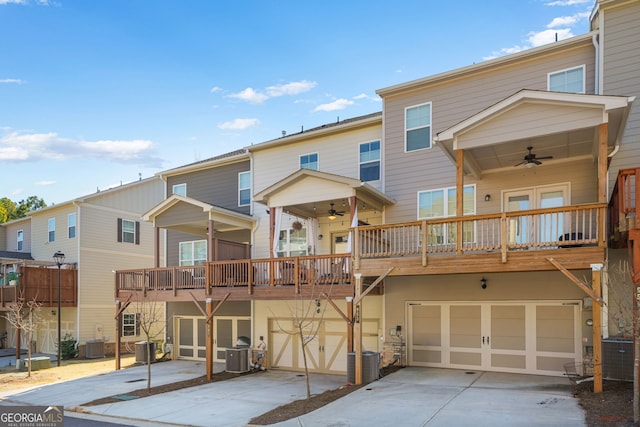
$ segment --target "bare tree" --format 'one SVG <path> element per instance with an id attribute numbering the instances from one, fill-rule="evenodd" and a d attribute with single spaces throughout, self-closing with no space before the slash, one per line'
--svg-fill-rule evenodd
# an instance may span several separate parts
<path id="1" fill-rule="evenodd" d="M 148 293 L 147 296 L 136 300 L 135 309 L 136 309 L 138 326 L 144 335 L 146 343 L 147 373 L 147 389 L 151 389 L 151 354 L 153 350 L 152 345 L 153 340 L 164 332 L 166 325 L 165 316 L 163 306 L 156 297 L 150 297 Z"/>
<path id="2" fill-rule="evenodd" d="M 298 297 L 295 299 L 292 306 L 288 304 L 289 311 L 292 321 L 292 328 L 288 328 L 283 326 L 277 316 L 271 311 L 279 330 L 286 334 L 297 337 L 300 344 L 303 359 L 306 387 L 306 399 L 310 399 L 311 395 L 310 386 L 310 380 L 307 355 L 308 347 L 316 338 L 321 327 L 328 304 L 323 304 L 320 295 L 316 295 L 316 286 L 317 280 L 311 280 L 312 291 L 310 296 L 306 298 Z M 330 297 L 332 285 L 325 297 Z M 331 284 L 338 278 L 332 277 Z"/>
<path id="3" fill-rule="evenodd" d="M 27 376 L 31 377 L 31 342 L 33 334 L 37 331 L 38 326 L 44 321 L 40 315 L 41 305 L 35 298 L 27 301 L 26 299 L 21 296 L 16 300 L 18 301 L 8 304 L 9 310 L 5 316 L 9 323 L 15 328 L 25 333 L 27 338 L 27 344 L 28 372 Z"/>

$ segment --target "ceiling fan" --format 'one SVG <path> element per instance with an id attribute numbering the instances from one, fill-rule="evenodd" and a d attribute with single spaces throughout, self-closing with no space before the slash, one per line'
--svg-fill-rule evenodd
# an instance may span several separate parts
<path id="1" fill-rule="evenodd" d="M 336 219 L 337 216 L 343 216 L 344 214 L 344 212 L 339 212 L 334 209 L 334 203 L 330 203 L 330 208 L 328 211 L 328 217 L 331 221 L 332 220 Z"/>
<path id="2" fill-rule="evenodd" d="M 554 158 L 551 156 L 536 157 L 536 154 L 532 153 L 533 147 L 527 146 L 528 154 L 524 156 L 523 160 L 515 165 L 514 166 L 516 167 L 524 165 L 525 167 L 529 168 L 533 167 L 537 165 L 541 165 L 543 163 L 539 160 L 545 160 Z"/>

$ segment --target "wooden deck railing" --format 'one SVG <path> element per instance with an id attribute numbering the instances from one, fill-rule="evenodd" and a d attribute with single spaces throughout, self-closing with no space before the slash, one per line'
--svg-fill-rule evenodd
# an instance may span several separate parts
<path id="1" fill-rule="evenodd" d="M 57 305 L 58 301 L 58 268 L 42 268 L 30 267 L 20 267 L 20 276 L 15 285 L 3 284 L 0 288 L 0 307 L 8 307 L 11 303 L 16 302 L 18 298 L 22 298 L 28 301 L 34 300 L 46 307 L 53 307 Z M 60 270 L 60 302 L 63 307 L 73 307 L 77 306 L 77 270 L 64 268 Z"/>
<path id="2" fill-rule="evenodd" d="M 418 221 L 398 224 L 358 227 L 354 242 L 356 267 L 360 258 L 380 258 L 412 255 L 425 257 L 435 254 L 455 254 L 499 251 L 505 254 L 509 251 L 518 250 L 534 250 L 591 245 L 604 246 L 604 220 L 605 204 L 587 204 L 583 205 L 479 215 Z"/>
<path id="3" fill-rule="evenodd" d="M 198 289 L 209 291 L 215 288 L 229 288 L 244 287 L 252 294 L 254 287 L 270 287 L 292 285 L 298 288 L 302 285 L 316 284 L 323 285 L 343 285 L 352 283 L 351 260 L 350 254 L 324 255 L 267 259 L 252 259 L 208 262 L 200 265 L 132 270 L 120 270 L 116 272 L 116 293 L 120 291 L 172 291 Z"/>

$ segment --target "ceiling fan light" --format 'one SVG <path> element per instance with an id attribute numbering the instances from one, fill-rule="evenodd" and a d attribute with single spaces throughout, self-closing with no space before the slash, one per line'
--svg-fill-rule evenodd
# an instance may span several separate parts
<path id="1" fill-rule="evenodd" d="M 332 214 L 331 213 L 328 217 L 328 219 L 332 221 L 336 219 L 337 217 L 336 215 Z"/>
<path id="2" fill-rule="evenodd" d="M 528 162 L 523 165 L 527 168 L 532 168 L 536 166 L 536 164 L 532 162 Z"/>

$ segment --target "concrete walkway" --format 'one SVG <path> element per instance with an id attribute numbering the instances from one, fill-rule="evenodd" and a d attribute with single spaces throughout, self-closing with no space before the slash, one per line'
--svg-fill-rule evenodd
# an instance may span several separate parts
<path id="1" fill-rule="evenodd" d="M 572 396 L 568 381 L 563 378 L 443 369 L 427 368 L 406 368 L 370 384 L 327 406 L 298 418 L 277 425 L 281 427 L 318 426 L 510 426 L 585 426 L 584 413 Z M 92 413 L 91 418 L 132 425 L 168 424 L 173 425 L 237 427 L 247 425 L 250 419 L 286 403 L 305 398 L 304 376 L 298 373 L 274 370 L 149 397 L 90 407 L 80 407 L 82 403 L 99 398 L 126 393 L 146 386 L 146 366 L 138 366 L 106 374 L 0 395 L 0 404 L 65 405 L 65 414 L 73 416 L 73 411 Z M 205 368 L 201 362 L 171 361 L 152 365 L 152 386 L 203 376 Z M 340 387 L 346 382 L 345 376 L 312 374 L 312 395 Z M 215 371 L 223 370 L 223 365 L 217 365 Z"/>

